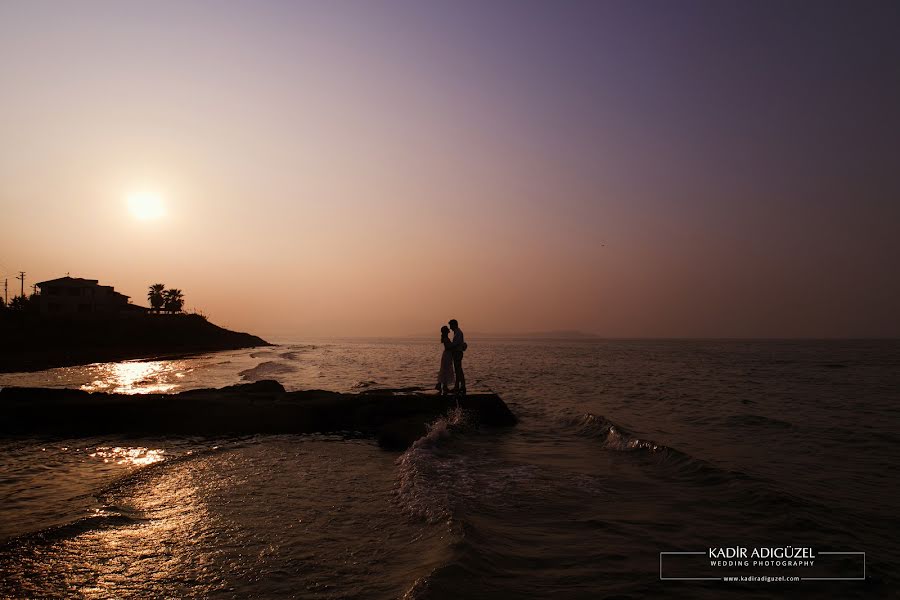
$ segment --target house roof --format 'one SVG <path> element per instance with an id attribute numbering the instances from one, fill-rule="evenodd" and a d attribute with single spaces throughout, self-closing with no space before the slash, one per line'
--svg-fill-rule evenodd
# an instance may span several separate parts
<path id="1" fill-rule="evenodd" d="M 39 288 L 48 285 L 64 285 L 93 286 L 98 284 L 98 280 L 79 278 L 75 278 L 68 276 L 36 283 Z"/>
<path id="2" fill-rule="evenodd" d="M 106 289 L 113 294 L 123 297 L 127 300 L 131 297 L 114 290 L 114 286 L 102 286 L 98 285 L 98 280 L 81 278 L 75 278 L 67 276 L 59 278 L 37 283 L 36 286 L 43 288 L 50 285 L 56 285 L 74 287 L 98 287 Z"/>

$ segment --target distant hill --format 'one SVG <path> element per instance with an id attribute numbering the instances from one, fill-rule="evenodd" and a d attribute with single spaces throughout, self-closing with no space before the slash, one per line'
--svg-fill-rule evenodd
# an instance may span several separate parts
<path id="1" fill-rule="evenodd" d="M 543 331 L 541 332 L 515 332 L 511 333 L 493 332 L 469 331 L 464 329 L 465 333 L 467 339 L 525 339 L 564 340 L 582 340 L 603 339 L 602 336 L 590 333 L 573 330 Z M 424 338 L 436 337 L 434 334 L 420 334 L 409 337 Z"/>
<path id="2" fill-rule="evenodd" d="M 601 339 L 601 336 L 594 334 L 573 330 L 560 330 L 556 331 L 527 332 L 517 333 L 502 333 L 476 332 L 466 333 L 467 337 L 491 338 L 530 339 L 554 339 L 558 340 L 573 339 Z"/>
<path id="3" fill-rule="evenodd" d="M 80 318 L 42 318 L 35 315 L 19 315 L 6 310 L 0 321 L 0 372 L 32 371 L 50 368 L 130 359 L 226 350 L 271 345 L 264 340 L 254 335 L 224 329 L 195 314 L 140 315 L 123 318 L 90 319 Z"/>

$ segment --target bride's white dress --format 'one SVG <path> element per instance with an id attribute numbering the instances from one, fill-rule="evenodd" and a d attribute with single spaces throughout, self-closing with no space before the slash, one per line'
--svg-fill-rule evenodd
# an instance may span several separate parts
<path id="1" fill-rule="evenodd" d="M 445 348 L 441 356 L 440 369 L 438 375 L 438 383 L 443 384 L 449 387 L 455 385 L 455 375 L 452 357 L 452 353 Z"/>

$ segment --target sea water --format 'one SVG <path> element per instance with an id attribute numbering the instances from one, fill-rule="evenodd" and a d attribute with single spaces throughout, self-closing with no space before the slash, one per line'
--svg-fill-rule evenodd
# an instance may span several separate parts
<path id="1" fill-rule="evenodd" d="M 457 410 L 432 424 L 427 435 L 403 453 L 380 450 L 372 440 L 333 433 L 225 438 L 21 438 L 0 440 L 0 597 L 174 598 L 645 598 L 892 597 L 900 582 L 896 573 L 900 444 L 900 341 L 622 341 L 472 340 L 465 361 L 469 390 L 498 392 L 521 420 L 515 428 L 482 429 Z M 0 385 L 56 386 L 128 393 L 170 392 L 276 378 L 289 390 L 316 388 L 350 392 L 381 387 L 434 386 L 441 348 L 437 340 L 306 340 L 282 345 L 163 361 L 133 361 L 0 376 Z M 703 550 L 738 545 L 813 547 L 866 552 L 867 581 L 729 585 L 720 582 L 660 581 L 660 552 Z"/>

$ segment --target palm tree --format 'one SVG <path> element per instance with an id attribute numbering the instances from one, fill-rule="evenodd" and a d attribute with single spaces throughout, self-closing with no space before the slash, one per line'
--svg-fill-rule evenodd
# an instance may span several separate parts
<path id="1" fill-rule="evenodd" d="M 165 310 L 171 313 L 181 312 L 184 304 L 184 299 L 182 291 L 176 288 L 172 288 L 163 292 Z"/>
<path id="2" fill-rule="evenodd" d="M 164 293 L 165 289 L 165 284 L 160 283 L 150 285 L 147 298 L 151 306 L 151 310 L 154 310 L 158 312 L 162 309 L 165 303 Z"/>

